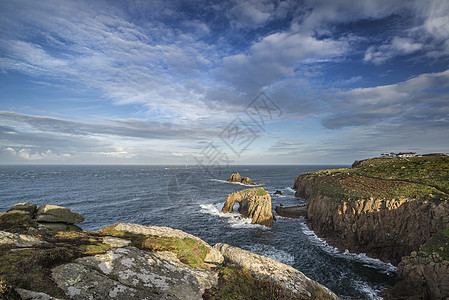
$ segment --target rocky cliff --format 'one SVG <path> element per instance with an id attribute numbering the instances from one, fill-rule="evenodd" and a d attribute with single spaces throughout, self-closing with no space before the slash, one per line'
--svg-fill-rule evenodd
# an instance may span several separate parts
<path id="1" fill-rule="evenodd" d="M 235 203 L 239 203 L 238 212 L 245 218 L 252 218 L 252 224 L 259 224 L 267 226 L 272 226 L 273 224 L 274 216 L 272 212 L 271 195 L 262 188 L 254 188 L 252 189 L 248 189 L 230 194 L 227 198 L 222 209 L 222 212 L 225 213 L 231 212 Z"/>
<path id="2" fill-rule="evenodd" d="M 83 231 L 58 231 L 41 228 L 27 213 L 12 210 L 0 216 L 0 299 L 191 299 L 265 299 L 274 297 L 278 299 L 338 299 L 335 294 L 291 267 L 262 256 L 234 247 L 222 244 L 212 247 L 201 239 L 185 232 L 167 227 L 152 226 L 124 223 L 115 224 L 95 232 Z"/>
<path id="3" fill-rule="evenodd" d="M 447 258 L 437 261 L 429 261 L 429 257 L 408 257 L 412 252 L 421 248 L 435 236 L 441 233 L 449 223 L 448 183 L 449 173 L 449 157 L 445 156 L 421 157 L 410 159 L 374 159 L 357 162 L 352 169 L 325 170 L 301 175 L 295 179 L 294 189 L 297 197 L 308 199 L 307 224 L 319 236 L 325 238 L 329 244 L 358 253 L 365 253 L 370 256 L 398 265 L 399 281 L 391 297 L 402 297 L 412 285 L 419 287 L 418 299 L 441 299 L 434 294 L 429 298 L 436 285 L 443 292 L 447 285 Z"/>

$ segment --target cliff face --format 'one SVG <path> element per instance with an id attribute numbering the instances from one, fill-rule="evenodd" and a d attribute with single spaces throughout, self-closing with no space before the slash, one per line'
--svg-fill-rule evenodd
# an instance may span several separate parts
<path id="1" fill-rule="evenodd" d="M 398 267 L 398 281 L 394 288 L 386 295 L 385 299 L 405 299 L 409 300 L 430 299 L 449 299 L 449 264 L 444 262 L 440 257 L 436 256 L 421 257 L 414 254 L 411 256 L 404 257 Z"/>
<path id="2" fill-rule="evenodd" d="M 419 199 L 402 198 L 389 200 L 372 198 L 363 200 L 354 200 L 338 201 L 315 187 L 326 184 L 327 175 L 312 177 L 303 175 L 296 178 L 295 182 L 296 196 L 309 200 L 307 214 L 307 224 L 317 235 L 326 239 L 330 244 L 342 249 L 347 249 L 352 252 L 363 253 L 397 265 L 402 256 L 408 255 L 430 239 L 432 235 L 441 230 L 449 223 L 449 205 L 444 203 L 440 204 L 430 201 Z"/>
<path id="3" fill-rule="evenodd" d="M 231 212 L 235 203 L 238 202 L 239 206 L 238 211 L 243 217 L 252 219 L 252 224 L 259 224 L 267 226 L 272 226 L 274 217 L 272 211 L 271 198 L 269 194 L 262 188 L 255 188 L 251 189 L 248 189 L 230 194 L 227 198 L 221 211 L 225 213 Z"/>
<path id="4" fill-rule="evenodd" d="M 296 196 L 309 200 L 307 214 L 307 223 L 318 235 L 324 238 L 332 245 L 355 252 L 363 252 L 369 255 L 398 265 L 398 281 L 393 289 L 384 293 L 385 299 L 449 299 L 449 156 L 442 155 L 405 159 L 371 159 L 355 162 L 351 169 L 324 170 L 301 175 L 295 179 Z"/>

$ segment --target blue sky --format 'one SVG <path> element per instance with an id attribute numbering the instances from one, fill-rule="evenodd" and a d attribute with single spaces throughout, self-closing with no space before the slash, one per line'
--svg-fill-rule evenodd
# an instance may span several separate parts
<path id="1" fill-rule="evenodd" d="M 142 1 L 56 1 L 2 0 L 0 7 L 0 164 L 180 164 L 216 164 L 210 150 L 214 149 L 231 164 L 344 164 L 390 151 L 449 152 L 449 2 L 444 0 L 424 1 L 323 0 L 289 1 Z M 272 110 L 264 111 L 261 104 L 268 104 Z M 232 136 L 230 128 L 239 128 Z"/>

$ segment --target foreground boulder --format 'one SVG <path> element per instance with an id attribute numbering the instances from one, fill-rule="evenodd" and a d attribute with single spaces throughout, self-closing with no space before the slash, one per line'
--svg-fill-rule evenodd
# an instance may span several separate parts
<path id="1" fill-rule="evenodd" d="M 248 189 L 230 194 L 227 198 L 221 211 L 224 213 L 232 212 L 234 204 L 238 201 L 239 205 L 238 211 L 245 218 L 252 218 L 252 224 L 259 224 L 267 226 L 272 226 L 274 222 L 274 216 L 272 210 L 271 198 L 268 192 L 267 192 L 262 188 L 255 188 L 251 189 Z"/>
<path id="2" fill-rule="evenodd" d="M 75 262 L 55 267 L 52 272 L 52 277 L 60 288 L 73 299 L 184 299 L 200 299 L 204 290 L 216 284 L 219 276 L 213 271 L 202 269 L 196 269 L 180 262 L 174 253 L 152 253 L 132 247 L 113 248 L 104 254 L 88 257 L 79 258 Z"/>
<path id="3" fill-rule="evenodd" d="M 221 264 L 223 261 L 223 257 L 220 252 L 213 248 L 207 243 L 201 239 L 195 236 L 180 230 L 168 227 L 158 226 L 148 226 L 136 224 L 128 223 L 119 223 L 113 226 L 115 230 L 123 231 L 135 234 L 146 235 L 153 235 L 163 237 L 183 239 L 189 238 L 197 241 L 203 245 L 209 250 L 205 258 L 205 263 L 216 264 Z"/>
<path id="4" fill-rule="evenodd" d="M 35 215 L 37 210 L 37 205 L 33 203 L 18 203 L 9 208 L 6 212 L 11 212 L 9 213 L 16 212 L 20 212 L 26 214 L 32 218 L 34 218 Z"/>
<path id="5" fill-rule="evenodd" d="M 227 181 L 233 183 L 240 183 L 246 185 L 263 185 L 263 183 L 255 183 L 248 177 L 243 177 L 237 172 L 238 173 L 233 173 Z"/>
<path id="6" fill-rule="evenodd" d="M 71 212 L 69 208 L 53 205 L 41 205 L 37 211 L 35 221 L 39 222 L 62 223 L 71 224 L 79 223 L 84 221 L 84 217 L 77 213 Z"/>
<path id="7" fill-rule="evenodd" d="M 337 297 L 328 290 L 293 268 L 270 259 L 238 248 L 220 244 L 213 247 L 197 237 L 179 230 L 167 227 L 149 226 L 126 223 L 118 223 L 94 232 L 85 231 L 79 232 L 37 232 L 29 235 L 0 231 L 0 273 L 2 281 L 1 299 L 94 299 L 196 299 L 229 299 L 228 290 L 241 289 L 241 294 L 230 299 L 269 299 L 336 299 Z M 28 228 L 28 215 L 18 212 L 5 214 L 8 218 L 15 217 L 20 221 L 25 221 L 23 231 Z"/>
<path id="8" fill-rule="evenodd" d="M 32 203 L 19 203 L 14 205 L 7 210 L 7 215 L 10 215 L 19 213 L 24 215 L 23 217 L 29 218 L 29 226 L 51 231 L 80 231 L 83 229 L 73 224 L 79 223 L 84 221 L 84 217 L 77 213 L 72 212 L 69 208 L 53 205 L 41 205 L 38 209 L 36 204 Z M 19 219 L 19 217 L 11 217 L 4 216 L 3 219 Z M 0 220 L 0 230 L 2 226 L 2 222 Z M 31 223 L 37 224 L 35 226 Z"/>
<path id="9" fill-rule="evenodd" d="M 225 244 L 219 243 L 213 246 L 219 250 L 224 257 L 226 262 L 232 264 L 240 266 L 248 270 L 258 278 L 264 278 L 280 284 L 280 285 L 293 293 L 297 297 L 300 299 L 340 299 L 335 294 L 325 287 L 318 283 L 308 278 L 304 274 L 290 266 L 284 264 L 264 256 L 260 255 L 235 247 Z"/>

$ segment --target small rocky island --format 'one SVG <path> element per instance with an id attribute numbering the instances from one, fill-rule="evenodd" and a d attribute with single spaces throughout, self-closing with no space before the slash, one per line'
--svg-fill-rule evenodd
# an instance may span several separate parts
<path id="1" fill-rule="evenodd" d="M 131 299 L 272 299 L 339 299 L 336 295 L 326 288 L 292 267 L 263 256 L 225 244 L 219 243 L 212 247 L 198 237 L 170 227 L 148 226 L 126 223 L 118 223 L 94 232 L 82 231 L 79 227 L 67 226 L 42 226 L 42 220 L 70 225 L 81 220 L 82 216 L 72 212 L 67 208 L 44 205 L 36 209 L 36 204 L 22 203 L 14 206 L 0 216 L 0 299 L 42 299 L 46 300 L 69 299 Z"/>
<path id="2" fill-rule="evenodd" d="M 398 281 L 394 288 L 383 295 L 386 299 L 449 299 L 449 157 L 444 154 L 408 158 L 378 158 L 356 161 L 350 169 L 340 169 L 326 170 L 302 174 L 295 179 L 296 196 L 308 200 L 307 213 L 307 225 L 319 236 L 324 238 L 331 245 L 357 253 L 365 253 L 370 256 L 384 260 L 398 266 Z"/>
<path id="3" fill-rule="evenodd" d="M 264 183 L 255 183 L 248 177 L 243 177 L 237 172 L 238 173 L 233 173 L 227 181 L 233 183 L 238 183 L 249 186 L 256 186 L 264 185 Z"/>
<path id="4" fill-rule="evenodd" d="M 237 202 L 239 205 L 238 212 L 245 218 L 252 218 L 252 224 L 258 224 L 268 226 L 272 226 L 274 222 L 274 217 L 272 210 L 271 197 L 267 191 L 262 188 L 252 188 L 233 193 L 228 196 L 221 211 L 224 213 L 232 212 L 234 204 Z"/>

